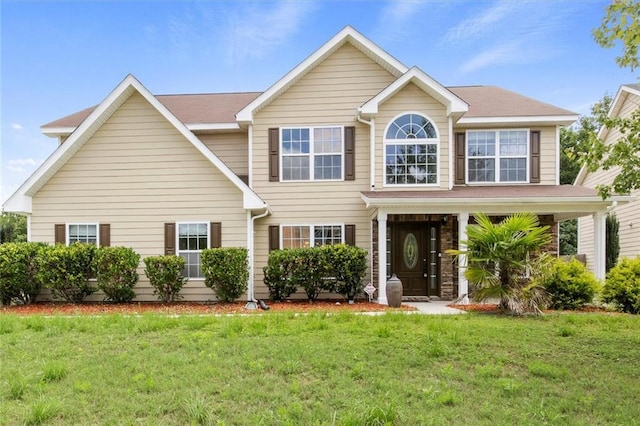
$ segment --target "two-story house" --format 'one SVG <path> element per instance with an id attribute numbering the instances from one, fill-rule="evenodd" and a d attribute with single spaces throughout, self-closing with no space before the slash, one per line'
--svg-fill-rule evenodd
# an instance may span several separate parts
<path id="1" fill-rule="evenodd" d="M 455 298 L 467 294 L 468 288 L 462 269 L 458 269 L 444 250 L 460 246 L 466 238 L 466 228 L 477 211 L 501 217 L 515 212 L 534 212 L 557 233 L 558 220 L 594 214 L 597 229 L 604 229 L 604 212 L 616 199 L 602 201 L 593 189 L 559 185 L 559 129 L 573 122 L 577 114 L 494 86 L 445 87 L 418 68 L 409 68 L 349 26 L 345 28 L 264 92 L 154 96 L 133 76 L 126 77 L 100 104 L 43 126 L 43 133 L 60 139 L 60 146 L 4 204 L 5 210 L 28 215 L 29 240 L 69 244 L 77 241 L 133 247 L 142 257 L 166 253 L 185 257 L 189 282 L 182 292 L 187 300 L 213 300 L 213 292 L 204 286 L 199 265 L 202 248 L 237 245 L 249 248 L 251 269 L 248 298 L 268 296 L 261 275 L 271 249 L 347 242 L 370 251 L 370 279 L 378 288 L 378 301 L 386 303 L 385 282 L 393 272 L 404 282 L 404 295 Z M 155 300 L 142 272 L 136 300 Z"/>

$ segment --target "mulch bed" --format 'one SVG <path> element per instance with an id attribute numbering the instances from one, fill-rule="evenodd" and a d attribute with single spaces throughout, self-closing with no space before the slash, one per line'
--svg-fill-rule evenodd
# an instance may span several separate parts
<path id="1" fill-rule="evenodd" d="M 172 315 L 191 315 L 210 314 L 214 315 L 237 314 L 250 314 L 272 312 L 294 312 L 298 313 L 321 312 L 342 312 L 346 311 L 363 312 L 411 311 L 416 309 L 409 306 L 394 308 L 376 303 L 357 300 L 351 305 L 343 301 L 329 300 L 320 300 L 310 303 L 306 301 L 294 301 L 276 302 L 266 301 L 270 311 L 265 311 L 261 309 L 253 310 L 245 309 L 246 302 L 216 303 L 179 302 L 168 304 L 157 302 L 108 303 L 94 303 L 90 302 L 77 304 L 58 302 L 37 302 L 29 305 L 7 306 L 0 308 L 0 314 L 33 315 L 97 315 L 118 313 L 119 314 L 136 315 L 148 312 L 160 313 Z"/>
<path id="2" fill-rule="evenodd" d="M 501 315 L 502 314 L 507 314 L 500 309 L 497 304 L 483 303 L 477 304 L 452 304 L 447 306 L 454 308 L 470 312 L 493 314 Z M 612 311 L 610 311 L 602 307 L 592 306 L 586 306 L 578 310 L 553 310 L 551 309 L 543 310 L 543 313 L 548 314 L 559 314 L 582 313 L 596 313 L 608 315 L 624 315 L 624 313 Z"/>

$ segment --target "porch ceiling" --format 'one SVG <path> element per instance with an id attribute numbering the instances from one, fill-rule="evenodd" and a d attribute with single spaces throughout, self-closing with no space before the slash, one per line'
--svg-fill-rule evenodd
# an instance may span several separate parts
<path id="1" fill-rule="evenodd" d="M 615 195 L 605 200 L 600 197 L 595 189 L 569 185 L 500 185 L 498 186 L 456 186 L 449 190 L 407 191 L 367 191 L 361 193 L 362 198 L 368 208 L 377 208 L 390 213 L 432 213 L 449 214 L 482 212 L 488 214 L 507 214 L 519 212 L 530 212 L 540 214 L 553 214 L 556 220 L 563 220 L 592 214 L 596 212 L 601 212 L 616 204 L 622 204 L 632 201 L 636 197 Z"/>

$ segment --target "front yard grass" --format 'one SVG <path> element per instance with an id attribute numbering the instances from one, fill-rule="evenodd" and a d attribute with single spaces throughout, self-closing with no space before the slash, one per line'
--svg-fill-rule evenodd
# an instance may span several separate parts
<path id="1" fill-rule="evenodd" d="M 640 384 L 640 318 L 626 315 L 560 314 L 531 319 L 481 315 L 442 317 L 393 313 L 371 317 L 346 312 L 332 315 L 278 313 L 255 316 L 169 316 L 149 313 L 135 318 L 121 315 L 61 317 L 0 315 L 0 424 L 227 424 L 231 425 L 312 424 L 359 425 L 396 424 L 639 424 L 640 412 L 637 395 Z"/>

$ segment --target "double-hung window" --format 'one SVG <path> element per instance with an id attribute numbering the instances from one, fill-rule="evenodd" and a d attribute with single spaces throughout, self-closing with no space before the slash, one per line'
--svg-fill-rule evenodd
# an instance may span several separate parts
<path id="1" fill-rule="evenodd" d="M 385 134 L 385 185 L 421 185 L 438 183 L 438 152 L 439 140 L 436 129 L 430 120 L 419 114 L 410 113 L 398 117 L 389 125 Z"/>
<path id="2" fill-rule="evenodd" d="M 282 242 L 281 247 L 286 248 L 292 248 L 315 247 L 324 245 L 339 244 L 344 242 L 343 235 L 343 225 L 284 225 L 282 228 Z"/>
<path id="3" fill-rule="evenodd" d="M 299 128 L 281 128 L 282 181 L 327 180 L 343 180 L 343 131 L 342 127 L 303 127 Z"/>
<path id="4" fill-rule="evenodd" d="M 98 224 L 68 224 L 68 242 L 67 240 L 68 245 L 75 243 L 84 243 L 89 244 L 98 245 Z"/>
<path id="5" fill-rule="evenodd" d="M 203 223 L 178 223 L 177 247 L 178 247 L 177 254 L 185 259 L 185 265 L 184 276 L 191 278 L 203 278 L 201 267 L 201 254 L 203 250 L 208 248 L 209 238 L 209 223 Z"/>
<path id="6" fill-rule="evenodd" d="M 525 130 L 486 130 L 481 131 L 467 131 L 467 152 L 468 170 L 467 181 L 471 183 L 488 182 L 504 183 L 528 181 L 529 147 L 529 132 Z"/>

